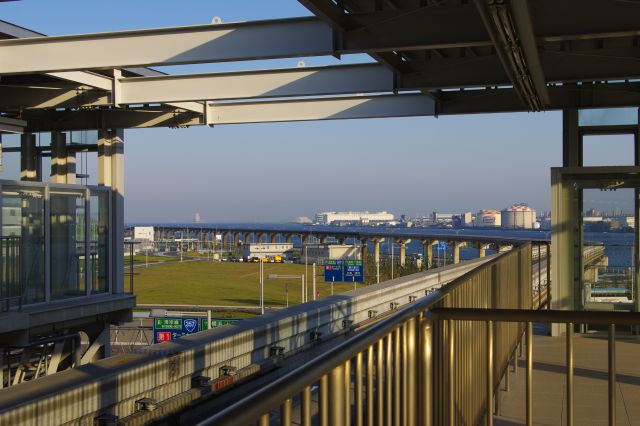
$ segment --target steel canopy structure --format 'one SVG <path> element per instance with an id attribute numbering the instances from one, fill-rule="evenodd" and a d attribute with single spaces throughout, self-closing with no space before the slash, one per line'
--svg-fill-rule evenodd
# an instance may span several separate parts
<path id="1" fill-rule="evenodd" d="M 639 60 L 640 4 L 610 0 L 419 1 L 415 0 L 375 1 L 342 1 L 339 6 L 328 0 L 301 0 L 316 17 L 48 37 L 3 21 L 0 25 L 4 40 L 0 40 L 0 109 L 3 119 L 26 120 L 26 131 L 35 131 L 229 124 L 233 123 L 482 113 L 632 106 L 640 104 Z M 337 56 L 366 53 L 376 61 L 365 64 L 184 75 L 166 75 L 143 67 L 330 55 Z"/>

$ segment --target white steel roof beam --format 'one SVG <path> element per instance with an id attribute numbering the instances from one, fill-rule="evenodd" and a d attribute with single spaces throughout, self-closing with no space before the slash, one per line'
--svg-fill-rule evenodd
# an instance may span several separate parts
<path id="1" fill-rule="evenodd" d="M 116 86 L 121 92 L 115 96 L 119 104 L 134 104 L 165 103 L 183 101 L 264 98 L 347 94 L 392 92 L 394 88 L 393 74 L 379 64 L 360 64 L 356 65 L 298 68 L 261 71 L 218 73 L 166 76 L 121 78 Z"/>
<path id="2" fill-rule="evenodd" d="M 167 65 L 308 56 L 327 55 L 332 53 L 333 45 L 331 30 L 327 25 L 315 18 L 298 18 L 294 19 L 225 24 L 217 24 L 104 33 L 5 40 L 0 40 L 0 74 L 32 73 L 92 69 L 105 69 L 157 65 Z"/>
<path id="3" fill-rule="evenodd" d="M 418 94 L 399 95 L 360 96 L 350 97 L 321 99 L 226 103 L 221 104 L 207 103 L 206 125 L 295 121 L 326 120 L 376 118 L 420 116 L 435 116 L 435 101 L 430 97 Z"/>

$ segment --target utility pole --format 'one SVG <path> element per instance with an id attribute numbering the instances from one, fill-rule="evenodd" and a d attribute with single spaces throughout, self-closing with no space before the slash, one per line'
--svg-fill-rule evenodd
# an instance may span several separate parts
<path id="1" fill-rule="evenodd" d="M 312 265 L 312 270 L 313 276 L 312 280 L 313 290 L 313 300 L 316 300 L 316 273 L 315 266 L 316 268 L 316 264 L 315 261 Z"/>

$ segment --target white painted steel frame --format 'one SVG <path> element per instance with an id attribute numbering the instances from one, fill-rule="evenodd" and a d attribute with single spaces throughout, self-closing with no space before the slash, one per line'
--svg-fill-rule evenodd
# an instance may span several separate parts
<path id="1" fill-rule="evenodd" d="M 297 18 L 243 23 L 203 25 L 66 36 L 38 37 L 0 41 L 0 74 L 34 73 L 94 69 L 110 69 L 141 66 L 186 64 L 212 62 L 327 55 L 333 54 L 333 38 L 331 28 L 315 18 Z"/>
<path id="2" fill-rule="evenodd" d="M 392 92 L 394 88 L 394 74 L 381 65 L 371 64 L 311 67 L 254 71 L 162 76 L 148 77 L 120 78 L 116 87 L 117 104 L 132 104 L 165 103 L 183 101 L 239 99 L 250 98 L 265 98 L 346 94 Z"/>
<path id="3" fill-rule="evenodd" d="M 337 98 L 250 102 L 222 103 L 207 103 L 206 125 L 292 121 L 323 120 L 373 118 L 393 117 L 432 116 L 436 114 L 436 107 L 434 99 L 426 95 L 415 94 L 398 95 L 358 96 Z"/>

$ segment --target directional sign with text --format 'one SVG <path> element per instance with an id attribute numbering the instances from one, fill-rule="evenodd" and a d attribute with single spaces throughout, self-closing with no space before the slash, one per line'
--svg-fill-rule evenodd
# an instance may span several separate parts
<path id="1" fill-rule="evenodd" d="M 212 318 L 211 321 L 211 327 L 208 326 L 206 317 L 201 320 L 201 330 L 206 330 L 210 328 L 214 328 L 221 327 L 227 325 L 236 323 L 240 319 L 226 318 Z"/>
<path id="2" fill-rule="evenodd" d="M 160 343 L 165 341 L 172 340 L 186 334 L 191 334 L 200 331 L 199 322 L 197 318 L 171 317 L 159 317 L 154 319 L 154 343 Z"/>
<path id="3" fill-rule="evenodd" d="M 343 260 L 325 260 L 324 267 L 324 282 L 339 282 L 343 281 Z"/>
<path id="4" fill-rule="evenodd" d="M 345 260 L 343 270 L 345 270 L 343 274 L 345 282 L 363 282 L 364 278 L 363 261 L 361 260 Z"/>

